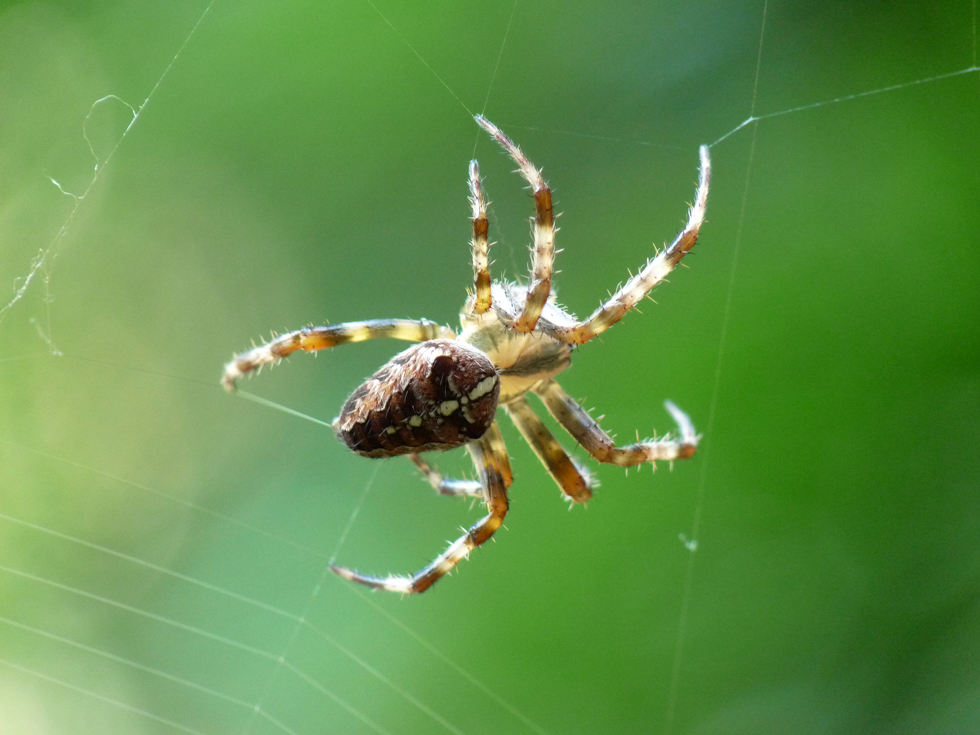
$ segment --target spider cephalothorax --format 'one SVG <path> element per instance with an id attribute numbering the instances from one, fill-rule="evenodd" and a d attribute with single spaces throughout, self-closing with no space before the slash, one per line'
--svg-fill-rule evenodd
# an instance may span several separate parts
<path id="1" fill-rule="evenodd" d="M 508 458 L 495 418 L 498 405 L 503 407 L 570 502 L 582 503 L 590 498 L 595 484 L 586 468 L 570 457 L 525 401 L 526 393 L 536 394 L 559 425 L 597 461 L 623 466 L 692 457 L 699 439 L 689 418 L 669 401 L 665 404 L 678 425 L 679 435 L 618 447 L 591 416 L 556 384 L 554 377 L 569 366 L 572 347 L 587 342 L 616 323 L 677 265 L 695 243 L 705 214 L 710 168 L 707 147 L 700 147 L 700 180 L 684 230 L 587 319 L 579 320 L 556 304 L 551 291 L 555 231 L 551 192 L 540 173 L 513 142 L 484 117 L 475 120 L 506 150 L 531 186 L 535 204 L 531 272 L 528 286 L 490 280 L 488 222 L 476 160 L 470 163 L 469 184 L 472 204 L 474 289 L 461 311 L 461 334 L 426 320 L 378 320 L 299 329 L 236 356 L 225 368 L 222 384 L 230 391 L 242 375 L 300 350 L 312 351 L 383 336 L 420 343 L 395 356 L 351 395 L 333 424 L 339 439 L 355 452 L 373 458 L 408 455 L 432 485 L 442 494 L 478 497 L 485 502 L 489 513 L 426 567 L 412 576 L 369 577 L 342 567 L 331 566 L 338 575 L 369 586 L 403 593 L 424 591 L 497 530 L 508 510 L 507 490 L 513 481 Z M 421 452 L 449 449 L 466 445 L 477 469 L 479 481 L 445 479 L 420 457 Z"/>

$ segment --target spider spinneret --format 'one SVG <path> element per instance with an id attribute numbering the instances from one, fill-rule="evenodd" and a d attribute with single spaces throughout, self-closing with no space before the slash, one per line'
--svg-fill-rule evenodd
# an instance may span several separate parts
<path id="1" fill-rule="evenodd" d="M 686 459 L 696 452 L 698 437 L 689 418 L 669 400 L 665 405 L 677 424 L 679 434 L 619 447 L 575 400 L 562 390 L 553 378 L 569 366 L 572 350 L 613 326 L 675 267 L 696 242 L 705 215 L 710 173 L 709 149 L 701 145 L 699 182 L 685 227 L 667 247 L 650 260 L 589 317 L 580 321 L 557 304 L 551 290 L 555 233 L 551 191 L 540 172 L 502 131 L 482 116 L 475 120 L 517 164 L 519 173 L 530 184 L 534 199 L 532 265 L 528 286 L 491 280 L 489 270 L 489 222 L 476 160 L 469 167 L 474 287 L 461 312 L 461 334 L 429 321 L 385 319 L 299 329 L 235 356 L 225 367 L 222 384 L 232 392 L 239 377 L 300 350 L 311 351 L 382 337 L 418 343 L 394 357 L 352 394 L 332 424 L 338 438 L 356 453 L 372 458 L 407 455 L 433 487 L 442 494 L 481 498 L 489 512 L 424 569 L 410 576 L 371 577 L 331 564 L 337 575 L 371 587 L 404 593 L 423 592 L 495 533 L 507 513 L 512 474 L 504 442 L 494 418 L 501 405 L 569 501 L 581 504 L 589 499 L 596 484 L 588 471 L 568 454 L 528 404 L 525 394 L 535 393 L 558 424 L 597 461 L 626 467 L 663 460 Z M 465 445 L 472 458 L 480 480 L 459 480 L 443 477 L 419 456 L 422 452 L 448 450 Z"/>

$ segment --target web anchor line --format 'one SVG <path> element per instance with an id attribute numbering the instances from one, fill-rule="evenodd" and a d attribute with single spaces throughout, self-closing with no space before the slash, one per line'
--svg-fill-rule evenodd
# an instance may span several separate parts
<path id="1" fill-rule="evenodd" d="M 821 101 L 760 115 L 751 115 L 736 127 L 726 133 L 709 145 L 709 149 L 725 140 L 752 123 L 776 117 L 805 111 L 821 107 L 908 88 L 980 71 L 980 65 L 975 64 L 969 67 L 955 71 L 866 91 Z"/>

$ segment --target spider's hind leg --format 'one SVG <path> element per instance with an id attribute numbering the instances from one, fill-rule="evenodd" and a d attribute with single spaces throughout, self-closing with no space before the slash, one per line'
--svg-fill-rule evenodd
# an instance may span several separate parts
<path id="1" fill-rule="evenodd" d="M 441 474 L 430 465 L 417 453 L 407 455 L 425 479 L 439 494 L 453 496 L 463 496 L 484 498 L 483 486 L 479 481 L 449 478 Z"/>
<path id="2" fill-rule="evenodd" d="M 426 590 L 468 556 L 471 550 L 489 540 L 501 525 L 508 510 L 507 485 L 506 478 L 500 468 L 506 465 L 506 457 L 496 456 L 493 432 L 489 431 L 482 438 L 467 445 L 481 478 L 484 498 L 489 512 L 486 516 L 472 526 L 430 564 L 412 576 L 391 575 L 383 578 L 363 575 L 352 570 L 331 564 L 332 571 L 344 578 L 373 588 L 402 593 L 418 593 Z"/>
<path id="3" fill-rule="evenodd" d="M 521 434 L 533 450 L 568 500 L 574 503 L 586 503 L 592 496 L 592 490 L 597 484 L 589 474 L 587 469 L 577 464 L 568 454 L 534 412 L 523 397 L 518 397 L 505 404 L 505 408 Z"/>
<path id="4" fill-rule="evenodd" d="M 436 470 L 417 453 L 407 455 L 429 484 L 441 495 L 474 497 L 486 500 L 485 485 L 477 480 L 467 480 L 450 478 L 446 477 Z M 489 457 L 495 464 L 503 480 L 505 487 L 509 488 L 513 480 L 505 445 L 497 424 L 493 422 L 484 437 L 491 449 Z"/>
<path id="5" fill-rule="evenodd" d="M 659 460 L 685 459 L 691 457 L 697 449 L 698 438 L 690 418 L 672 403 L 667 402 L 666 406 L 678 425 L 679 437 L 650 440 L 618 448 L 612 439 L 578 403 L 561 389 L 555 381 L 549 380 L 536 386 L 534 391 L 542 400 L 550 413 L 569 434 L 598 461 L 626 467 Z"/>

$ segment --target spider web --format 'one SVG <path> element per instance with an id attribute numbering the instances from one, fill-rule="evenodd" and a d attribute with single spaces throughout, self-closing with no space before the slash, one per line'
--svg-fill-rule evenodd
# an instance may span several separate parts
<path id="1" fill-rule="evenodd" d="M 268 8 L 219 3 L 100 4 L 96 10 L 24 2 L 4 11 L 0 96 L 5 101 L 0 282 L 11 287 L 0 308 L 0 731 L 20 733 L 605 732 L 973 732 L 980 721 L 978 435 L 980 404 L 977 3 L 858 8 L 842 3 L 671 4 L 614 10 L 521 1 L 509 4 L 277 4 Z M 432 495 L 403 462 L 363 462 L 343 451 L 323 426 L 224 395 L 216 384 L 221 363 L 251 339 L 313 321 L 422 316 L 451 324 L 469 278 L 464 171 L 475 144 L 492 207 L 496 275 L 525 272 L 527 192 L 466 116 L 483 109 L 544 168 L 561 210 L 560 299 L 583 314 L 677 228 L 693 190 L 698 143 L 711 142 L 714 171 L 707 224 L 695 255 L 648 306 L 579 354 L 562 385 L 600 411 L 624 439 L 670 425 L 658 403 L 668 397 L 689 411 L 706 438 L 696 459 L 655 475 L 599 469 L 604 486 L 587 510 L 568 512 L 528 449 L 506 432 L 517 474 L 506 531 L 429 594 L 405 600 L 362 592 L 326 573 L 330 557 L 375 573 L 420 567 L 479 510 Z M 245 386 L 264 400 L 328 422 L 348 392 L 394 350 L 379 341 L 296 361 Z"/>

